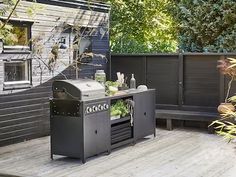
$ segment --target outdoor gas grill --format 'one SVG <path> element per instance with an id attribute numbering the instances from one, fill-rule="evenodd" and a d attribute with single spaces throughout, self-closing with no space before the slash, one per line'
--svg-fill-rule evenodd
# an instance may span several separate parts
<path id="1" fill-rule="evenodd" d="M 107 98 L 105 98 L 105 88 L 99 83 L 93 80 L 87 79 L 79 80 L 68 80 L 54 81 L 52 86 L 53 92 L 53 97 L 50 102 L 51 114 L 50 120 L 51 132 L 51 156 L 53 159 L 53 154 L 62 155 L 72 157 L 81 158 L 84 164 L 86 158 L 102 152 L 110 152 L 110 135 L 106 132 L 110 132 L 109 102 Z"/>
<path id="2" fill-rule="evenodd" d="M 88 79 L 81 79 L 77 80 L 62 80 L 54 81 L 53 84 L 53 96 L 54 98 L 65 99 L 71 99 L 82 100 L 91 99 L 104 98 L 105 96 L 105 88 L 99 83 L 94 80 Z"/>
<path id="3" fill-rule="evenodd" d="M 99 83 L 93 80 L 87 79 L 80 79 L 78 80 L 68 80 L 54 81 L 52 86 L 53 94 L 53 98 L 50 99 L 50 119 L 51 141 L 51 157 L 53 160 L 53 155 L 61 155 L 76 158 L 80 158 L 84 164 L 88 157 L 105 152 L 110 153 L 112 148 L 113 149 L 129 143 L 135 143 L 137 140 L 149 135 L 154 134 L 155 136 L 155 90 L 151 89 L 146 91 L 132 90 L 126 92 L 120 95 L 112 96 L 105 96 L 105 88 Z M 118 119 L 112 119 L 110 116 L 110 106 L 119 101 L 119 100 L 123 100 L 132 105 L 132 110 L 129 116 Z"/>

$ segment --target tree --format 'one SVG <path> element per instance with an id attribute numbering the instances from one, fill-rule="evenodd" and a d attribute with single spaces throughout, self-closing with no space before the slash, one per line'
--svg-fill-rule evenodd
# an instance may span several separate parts
<path id="1" fill-rule="evenodd" d="M 111 13 L 111 25 L 110 29 L 111 41 L 111 48 L 112 52 L 117 53 L 128 53 L 167 52 L 172 52 L 176 50 L 177 43 L 176 42 L 176 32 L 174 27 L 175 25 L 173 18 L 167 9 L 173 4 L 168 0 L 157 1 L 149 0 L 140 0 L 136 1 L 122 0 L 109 0 L 112 6 Z"/>
<path id="2" fill-rule="evenodd" d="M 4 4 L 3 5 L 0 10 L 0 15 L 2 16 L 9 12 L 7 19 L 4 21 L 0 20 L 0 39 L 4 39 L 7 42 L 15 42 L 17 40 L 16 36 L 13 35 L 11 31 L 12 31 L 12 26 L 8 24 L 7 24 L 11 17 L 14 13 L 16 8 L 21 0 L 3 0 L 0 4 Z"/>
<path id="3" fill-rule="evenodd" d="M 204 0 L 193 0 L 195 1 L 180 0 L 176 5 L 177 9 L 175 15 L 178 19 L 179 41 L 179 48 L 184 51 L 191 52 L 202 52 L 206 51 L 213 52 L 236 52 L 236 32 L 236 5 L 235 1 L 231 0 L 223 0 L 219 1 L 211 0 L 208 1 Z"/>

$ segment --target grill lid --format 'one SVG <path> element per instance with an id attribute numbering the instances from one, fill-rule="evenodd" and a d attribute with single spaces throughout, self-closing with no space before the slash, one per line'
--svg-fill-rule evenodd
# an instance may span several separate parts
<path id="1" fill-rule="evenodd" d="M 67 99 L 73 99 L 84 100 L 94 98 L 101 98 L 105 96 L 105 88 L 98 82 L 94 80 L 90 79 L 80 79 L 76 80 L 62 80 L 54 81 L 53 84 L 52 89 L 53 87 L 53 96 L 54 98 Z"/>

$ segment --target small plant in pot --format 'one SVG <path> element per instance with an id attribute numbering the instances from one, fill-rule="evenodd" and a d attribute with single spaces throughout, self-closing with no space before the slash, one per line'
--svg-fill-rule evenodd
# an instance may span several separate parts
<path id="1" fill-rule="evenodd" d="M 230 79 L 228 83 L 228 86 L 226 96 L 223 104 L 222 102 L 218 107 L 218 112 L 222 114 L 223 114 L 229 111 L 235 111 L 235 108 L 233 104 L 235 104 L 236 103 L 232 102 L 232 99 L 229 99 L 230 90 L 231 90 L 232 83 L 236 78 L 236 69 L 235 67 L 236 63 L 236 59 L 232 58 L 229 58 L 225 59 L 219 59 L 217 67 L 223 75 L 230 77 Z"/>
<path id="2" fill-rule="evenodd" d="M 113 104 L 111 106 L 111 110 L 110 108 L 111 112 L 110 111 L 111 118 L 112 120 L 122 118 L 130 114 L 130 111 L 127 103 L 123 100 L 118 100 Z"/>
<path id="3" fill-rule="evenodd" d="M 236 138 L 236 127 L 235 123 L 236 117 L 236 113 L 234 105 L 236 105 L 236 96 L 233 96 L 229 98 L 228 99 L 232 83 L 236 78 L 236 59 L 234 58 L 228 58 L 226 59 L 221 59 L 219 62 L 218 68 L 219 68 L 222 74 L 230 76 L 230 80 L 228 84 L 227 95 L 226 93 L 225 103 L 220 103 L 222 104 L 218 107 L 218 111 L 221 113 L 220 118 L 212 122 L 209 126 L 214 126 L 214 130 L 215 129 L 217 134 L 224 137 L 226 139 L 230 142 L 232 140 Z"/>

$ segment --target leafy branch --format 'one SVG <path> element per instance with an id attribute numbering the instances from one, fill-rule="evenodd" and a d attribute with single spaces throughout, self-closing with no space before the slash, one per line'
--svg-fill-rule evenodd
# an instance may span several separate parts
<path id="1" fill-rule="evenodd" d="M 6 25 L 9 21 L 11 17 L 16 9 L 16 8 L 20 2 L 22 0 L 17 0 L 17 1 L 14 6 L 7 18 L 6 20 L 1 27 L 0 30 L 2 30 Z"/>

